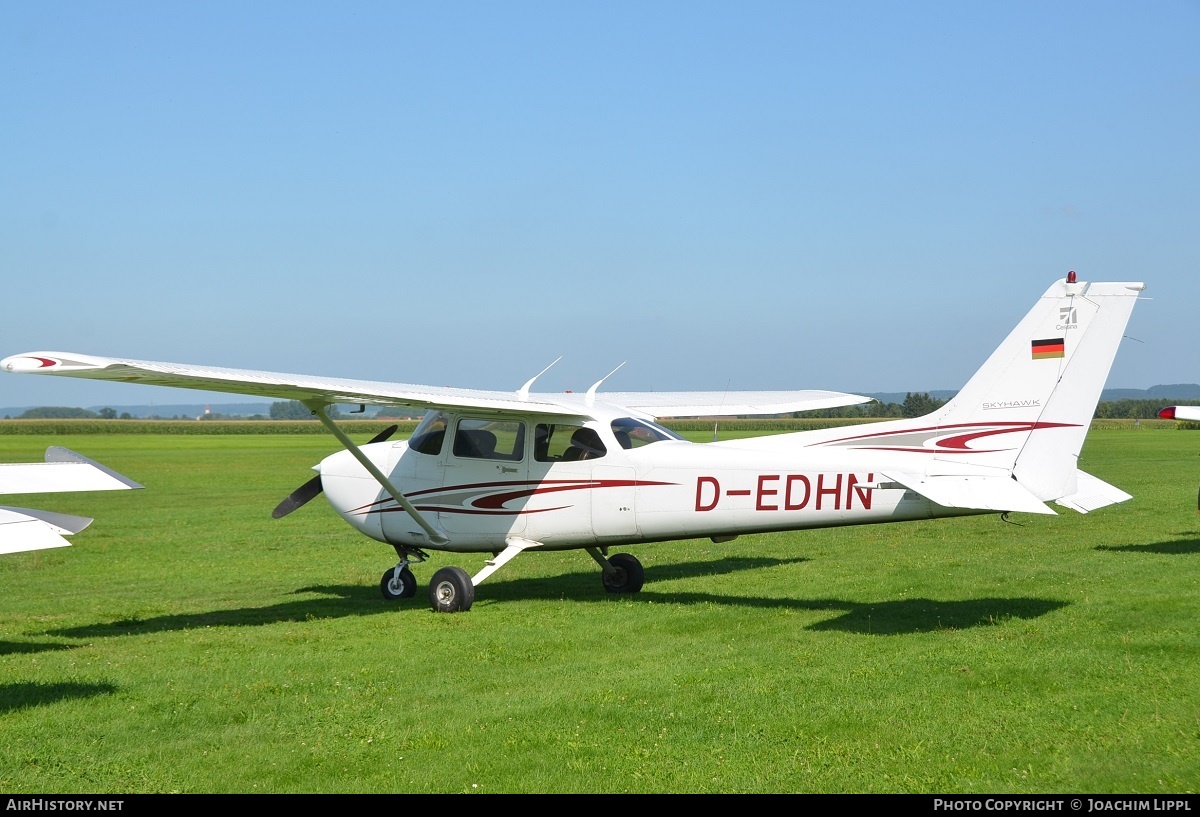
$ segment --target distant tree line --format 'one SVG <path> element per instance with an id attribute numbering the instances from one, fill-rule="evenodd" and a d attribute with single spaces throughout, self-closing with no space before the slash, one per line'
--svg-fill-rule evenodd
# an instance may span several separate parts
<path id="1" fill-rule="evenodd" d="M 315 419 L 310 410 L 298 401 L 279 401 L 270 405 L 269 414 L 236 415 L 205 411 L 201 416 L 177 415 L 169 417 L 153 414 L 142 419 L 165 420 L 193 420 L 206 421 L 229 420 L 302 420 Z M 88 409 L 69 407 L 36 407 L 24 411 L 15 419 L 116 419 L 125 420 L 136 419 L 128 412 L 117 413 L 114 409 L 107 407 L 94 411 Z M 342 413 L 334 405 L 327 410 L 331 417 L 341 417 Z"/>

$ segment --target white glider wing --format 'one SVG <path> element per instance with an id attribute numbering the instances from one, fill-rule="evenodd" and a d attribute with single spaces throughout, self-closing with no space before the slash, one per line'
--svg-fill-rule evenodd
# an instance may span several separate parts
<path id="1" fill-rule="evenodd" d="M 593 401 L 622 406 L 650 416 L 725 416 L 745 414 L 776 414 L 869 402 L 869 397 L 829 391 L 753 392 L 678 392 L 606 393 L 594 395 L 490 391 L 334 378 L 164 362 L 111 358 L 61 352 L 33 352 L 7 357 L 0 364 L 8 372 L 53 375 L 186 388 L 316 402 L 399 406 L 423 409 L 442 408 L 466 408 L 527 414 L 534 413 L 569 416 L 589 416 Z"/>
<path id="2" fill-rule="evenodd" d="M 1158 414 L 1159 417 L 1165 419 L 1172 419 L 1184 421 L 1200 421 L 1200 406 L 1172 406 L 1162 409 Z"/>
<path id="3" fill-rule="evenodd" d="M 143 487 L 115 471 L 71 450 L 58 446 L 53 446 L 47 449 L 45 462 L 0 464 L 0 494 L 48 493 L 80 491 L 119 490 Z"/>
<path id="4" fill-rule="evenodd" d="M 52 446 L 46 450 L 46 461 L 41 463 L 0 463 L 0 494 L 19 494 L 138 489 L 144 487 L 113 470 L 67 448 Z M 10 506 L 0 506 L 0 554 L 66 546 L 70 544 L 64 537 L 81 531 L 92 522 L 90 518 Z"/>
<path id="5" fill-rule="evenodd" d="M 64 536 L 83 531 L 93 520 L 88 518 L 8 506 L 0 506 L 0 554 L 69 546 L 70 542 Z"/>

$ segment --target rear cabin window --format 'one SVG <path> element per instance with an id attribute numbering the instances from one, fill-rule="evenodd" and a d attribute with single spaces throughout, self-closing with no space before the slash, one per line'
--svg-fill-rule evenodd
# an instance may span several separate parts
<path id="1" fill-rule="evenodd" d="M 603 457 L 607 452 L 607 448 L 595 430 L 583 426 L 567 424 L 539 424 L 535 427 L 534 446 L 534 459 L 541 462 L 576 461 Z"/>
<path id="2" fill-rule="evenodd" d="M 510 461 L 519 461 L 523 459 L 524 449 L 524 423 L 513 421 L 503 421 L 479 419 L 463 419 L 458 422 L 453 451 L 455 456 L 463 458 Z"/>

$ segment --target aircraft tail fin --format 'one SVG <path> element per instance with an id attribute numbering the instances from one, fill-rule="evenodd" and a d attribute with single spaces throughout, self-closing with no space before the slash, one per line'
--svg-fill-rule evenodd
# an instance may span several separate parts
<path id="1" fill-rule="evenodd" d="M 1091 509 L 1129 498 L 1127 494 L 1077 470 L 1077 461 L 1094 412 L 1142 283 L 1077 283 L 1073 274 L 1056 282 L 1043 295 L 956 396 L 939 409 L 923 417 L 855 427 L 857 434 L 832 436 L 821 433 L 825 439 L 809 445 L 841 447 L 863 451 L 902 452 L 923 456 L 924 469 L 906 457 L 893 478 L 944 506 L 1028 511 L 1030 498 L 1040 502 L 1056 500 L 1077 510 Z M 984 490 L 989 499 L 982 506 L 979 499 L 968 501 L 967 483 Z M 996 489 L 995 476 L 1015 480 L 1021 491 Z"/>
<path id="2" fill-rule="evenodd" d="M 986 451 L 986 456 L 969 458 L 976 463 L 1005 467 L 1022 486 L 1043 501 L 1054 500 L 1077 494 L 1077 460 L 1137 296 L 1144 288 L 1143 283 L 1076 283 L 1073 276 L 1054 283 L 954 399 L 930 416 L 940 429 L 964 429 L 963 449 Z"/>

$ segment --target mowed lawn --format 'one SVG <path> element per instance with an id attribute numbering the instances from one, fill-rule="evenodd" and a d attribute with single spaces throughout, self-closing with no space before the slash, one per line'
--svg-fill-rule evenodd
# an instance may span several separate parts
<path id="1" fill-rule="evenodd" d="M 483 556 L 439 554 L 414 570 L 422 587 L 414 600 L 385 603 L 377 586 L 395 554 L 343 524 L 322 498 L 280 521 L 269 513 L 337 443 L 327 435 L 0 437 L 0 462 L 39 460 L 51 444 L 71 447 L 145 484 L 142 491 L 5 497 L 4 503 L 96 517 L 69 548 L 0 556 L 0 789 L 10 793 L 271 792 L 718 792 L 1181 793 L 1200 789 L 1200 431 L 1140 428 L 1091 432 L 1080 467 L 1134 494 L 1134 500 L 1087 514 L 993 516 L 743 537 L 723 545 L 696 539 L 633 548 L 646 567 L 646 588 L 636 596 L 607 595 L 594 562 L 583 552 L 521 555 L 480 586 L 469 614 L 434 614 L 425 600 L 426 581 L 443 564 L 481 569 Z"/>

